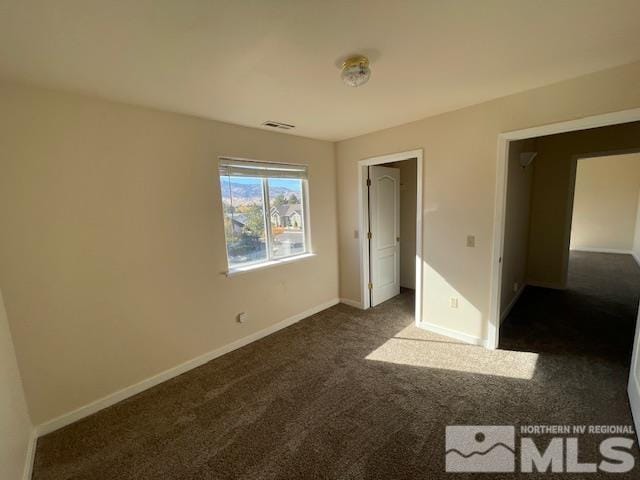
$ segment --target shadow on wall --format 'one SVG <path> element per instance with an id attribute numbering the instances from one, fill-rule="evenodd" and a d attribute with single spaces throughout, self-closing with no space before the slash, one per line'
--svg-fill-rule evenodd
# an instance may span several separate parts
<path id="1" fill-rule="evenodd" d="M 427 191 L 425 193 L 423 219 L 424 230 L 423 235 L 423 287 L 428 285 L 423 294 L 423 323 L 434 324 L 446 330 L 451 330 L 453 334 L 460 334 L 470 342 L 481 343 L 487 336 L 488 317 L 483 316 L 482 311 L 490 312 L 488 298 L 482 295 L 482 290 L 472 286 L 483 281 L 479 274 L 477 249 L 491 250 L 490 241 L 480 243 L 480 238 L 491 238 L 491 235 L 485 236 L 473 231 L 471 226 L 469 232 L 473 239 L 473 246 L 465 245 L 465 238 L 460 239 L 461 247 L 456 258 L 441 255 L 440 252 L 451 252 L 451 244 L 444 239 L 460 238 L 454 218 L 446 218 L 438 205 L 428 201 Z"/>
<path id="2" fill-rule="evenodd" d="M 510 142 L 508 156 L 505 216 L 501 289 L 500 296 L 500 311 L 502 319 L 519 294 L 527 281 L 527 255 L 529 246 L 530 224 L 530 212 L 532 181 L 536 164 L 535 159 L 527 164 L 522 163 L 523 155 L 525 160 L 532 158 L 527 152 L 537 152 L 535 138 Z"/>

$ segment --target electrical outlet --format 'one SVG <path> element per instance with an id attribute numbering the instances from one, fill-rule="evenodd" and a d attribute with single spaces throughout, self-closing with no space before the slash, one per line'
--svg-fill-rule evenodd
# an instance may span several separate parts
<path id="1" fill-rule="evenodd" d="M 456 297 L 450 297 L 449 303 L 451 308 L 458 308 L 458 298 Z"/>
<path id="2" fill-rule="evenodd" d="M 241 312 L 237 317 L 237 322 L 240 323 L 245 323 L 248 319 L 248 314 L 245 312 Z"/>
<path id="3" fill-rule="evenodd" d="M 468 235 L 466 241 L 466 246 L 469 247 L 475 247 L 475 236 L 473 235 Z"/>
<path id="4" fill-rule="evenodd" d="M 518 282 L 514 282 L 513 287 L 513 292 L 516 293 L 517 293 L 519 289 L 519 285 Z"/>
<path id="5" fill-rule="evenodd" d="M 354 230 L 354 239 L 358 239 L 359 237 L 359 230 Z"/>

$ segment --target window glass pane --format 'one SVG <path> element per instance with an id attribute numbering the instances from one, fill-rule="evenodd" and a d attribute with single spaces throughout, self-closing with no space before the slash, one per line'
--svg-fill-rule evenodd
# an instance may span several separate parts
<path id="1" fill-rule="evenodd" d="M 224 217 L 224 224 L 227 246 L 227 251 L 230 267 L 234 267 L 267 260 L 266 238 L 262 178 L 244 177 L 220 176 Z"/>
<path id="2" fill-rule="evenodd" d="M 268 178 L 268 189 L 270 205 L 270 215 L 272 234 L 271 254 L 273 258 L 280 258 L 293 255 L 301 254 L 305 252 L 304 214 L 302 180 L 295 179 Z"/>

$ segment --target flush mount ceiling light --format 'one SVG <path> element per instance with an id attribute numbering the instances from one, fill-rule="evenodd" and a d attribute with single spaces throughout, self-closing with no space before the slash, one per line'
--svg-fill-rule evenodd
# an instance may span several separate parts
<path id="1" fill-rule="evenodd" d="M 345 84 L 351 87 L 358 87 L 364 84 L 369 80 L 371 73 L 369 66 L 369 61 L 367 57 L 359 55 L 357 56 L 350 57 L 344 61 L 342 68 L 341 77 Z"/>

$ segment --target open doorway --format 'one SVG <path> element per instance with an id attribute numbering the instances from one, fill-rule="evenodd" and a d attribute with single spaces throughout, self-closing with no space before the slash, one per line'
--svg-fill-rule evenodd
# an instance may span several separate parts
<path id="1" fill-rule="evenodd" d="M 567 128 L 567 124 L 558 126 L 565 131 L 534 129 L 530 137 L 522 133 L 508 134 L 502 141 L 502 168 L 498 176 L 499 196 L 497 207 L 498 223 L 502 222 L 495 253 L 498 284 L 492 285 L 493 298 L 492 321 L 502 349 L 533 352 L 543 357 L 563 358 L 577 369 L 586 364 L 592 371 L 601 370 L 592 391 L 606 384 L 604 391 L 622 391 L 627 387 L 636 425 L 640 425 L 640 364 L 638 360 L 638 302 L 640 298 L 640 223 L 639 219 L 640 167 L 640 112 L 633 113 L 631 120 L 623 111 L 620 118 L 629 120 L 612 124 L 612 116 L 605 117 L 606 125 L 593 127 L 594 118 L 588 121 L 590 128 Z"/>
<path id="2" fill-rule="evenodd" d="M 516 303 L 525 284 L 561 290 L 565 288 L 568 275 L 573 195 L 573 184 L 577 159 L 613 151 L 619 153 L 637 150 L 640 142 L 637 130 L 640 125 L 640 108 L 500 134 L 498 138 L 498 154 L 492 272 L 489 325 L 486 345 L 490 348 L 497 348 L 501 322 Z M 548 177 L 544 190 L 539 190 L 538 195 L 524 194 L 522 188 L 509 189 L 514 176 L 530 188 L 535 178 Z M 524 242 L 514 255 L 509 222 L 509 216 L 521 219 L 528 217 L 528 221 L 523 222 L 519 238 Z M 516 270 L 524 273 L 521 282 L 514 282 L 513 277 L 508 275 L 509 268 L 510 249 L 512 258 L 516 258 L 520 265 Z M 541 162 L 541 157 L 536 157 L 545 144 L 553 157 Z M 564 147 L 558 148 L 565 135 L 573 136 L 569 141 L 564 141 Z M 514 202 L 512 193 L 524 197 Z M 608 144 L 604 149 L 602 140 L 606 137 Z M 514 205 L 520 209 L 520 214 L 513 211 Z M 544 215 L 540 213 L 541 204 L 545 209 Z"/>
<path id="3" fill-rule="evenodd" d="M 637 221 L 640 190 L 640 155 L 608 151 L 606 155 L 584 151 L 611 141 L 613 131 L 640 132 L 640 124 L 632 124 L 554 136 L 514 141 L 510 145 L 500 307 L 501 348 L 539 352 L 574 351 L 622 361 L 628 360 L 640 296 L 640 266 L 635 259 L 634 246 L 640 246 L 640 225 Z"/>
<path id="4" fill-rule="evenodd" d="M 525 286 L 564 291 L 570 289 L 570 267 L 579 257 L 584 261 L 588 255 L 576 255 L 579 250 L 595 253 L 624 254 L 633 265 L 632 251 L 634 242 L 640 183 L 640 158 L 634 153 L 640 151 L 640 122 L 635 121 L 595 128 L 511 140 L 505 147 L 504 214 L 498 265 L 500 282 L 497 294 L 495 326 L 497 330 L 518 302 Z M 587 276 L 605 275 L 586 268 L 581 273 L 574 269 L 571 279 Z"/>
<path id="5" fill-rule="evenodd" d="M 633 255 L 640 263 L 640 222 L 638 222 L 638 204 L 640 189 L 640 152 L 616 153 L 604 155 L 598 154 L 576 158 L 571 221 L 570 252 L 605 253 L 627 255 Z"/>
<path id="6" fill-rule="evenodd" d="M 359 175 L 358 184 L 360 203 L 360 218 L 358 235 L 360 239 L 361 265 L 362 308 L 366 309 L 377 305 L 398 295 L 402 290 L 415 292 L 415 320 L 419 325 L 421 318 L 422 243 L 422 149 L 366 159 L 359 162 Z"/>

